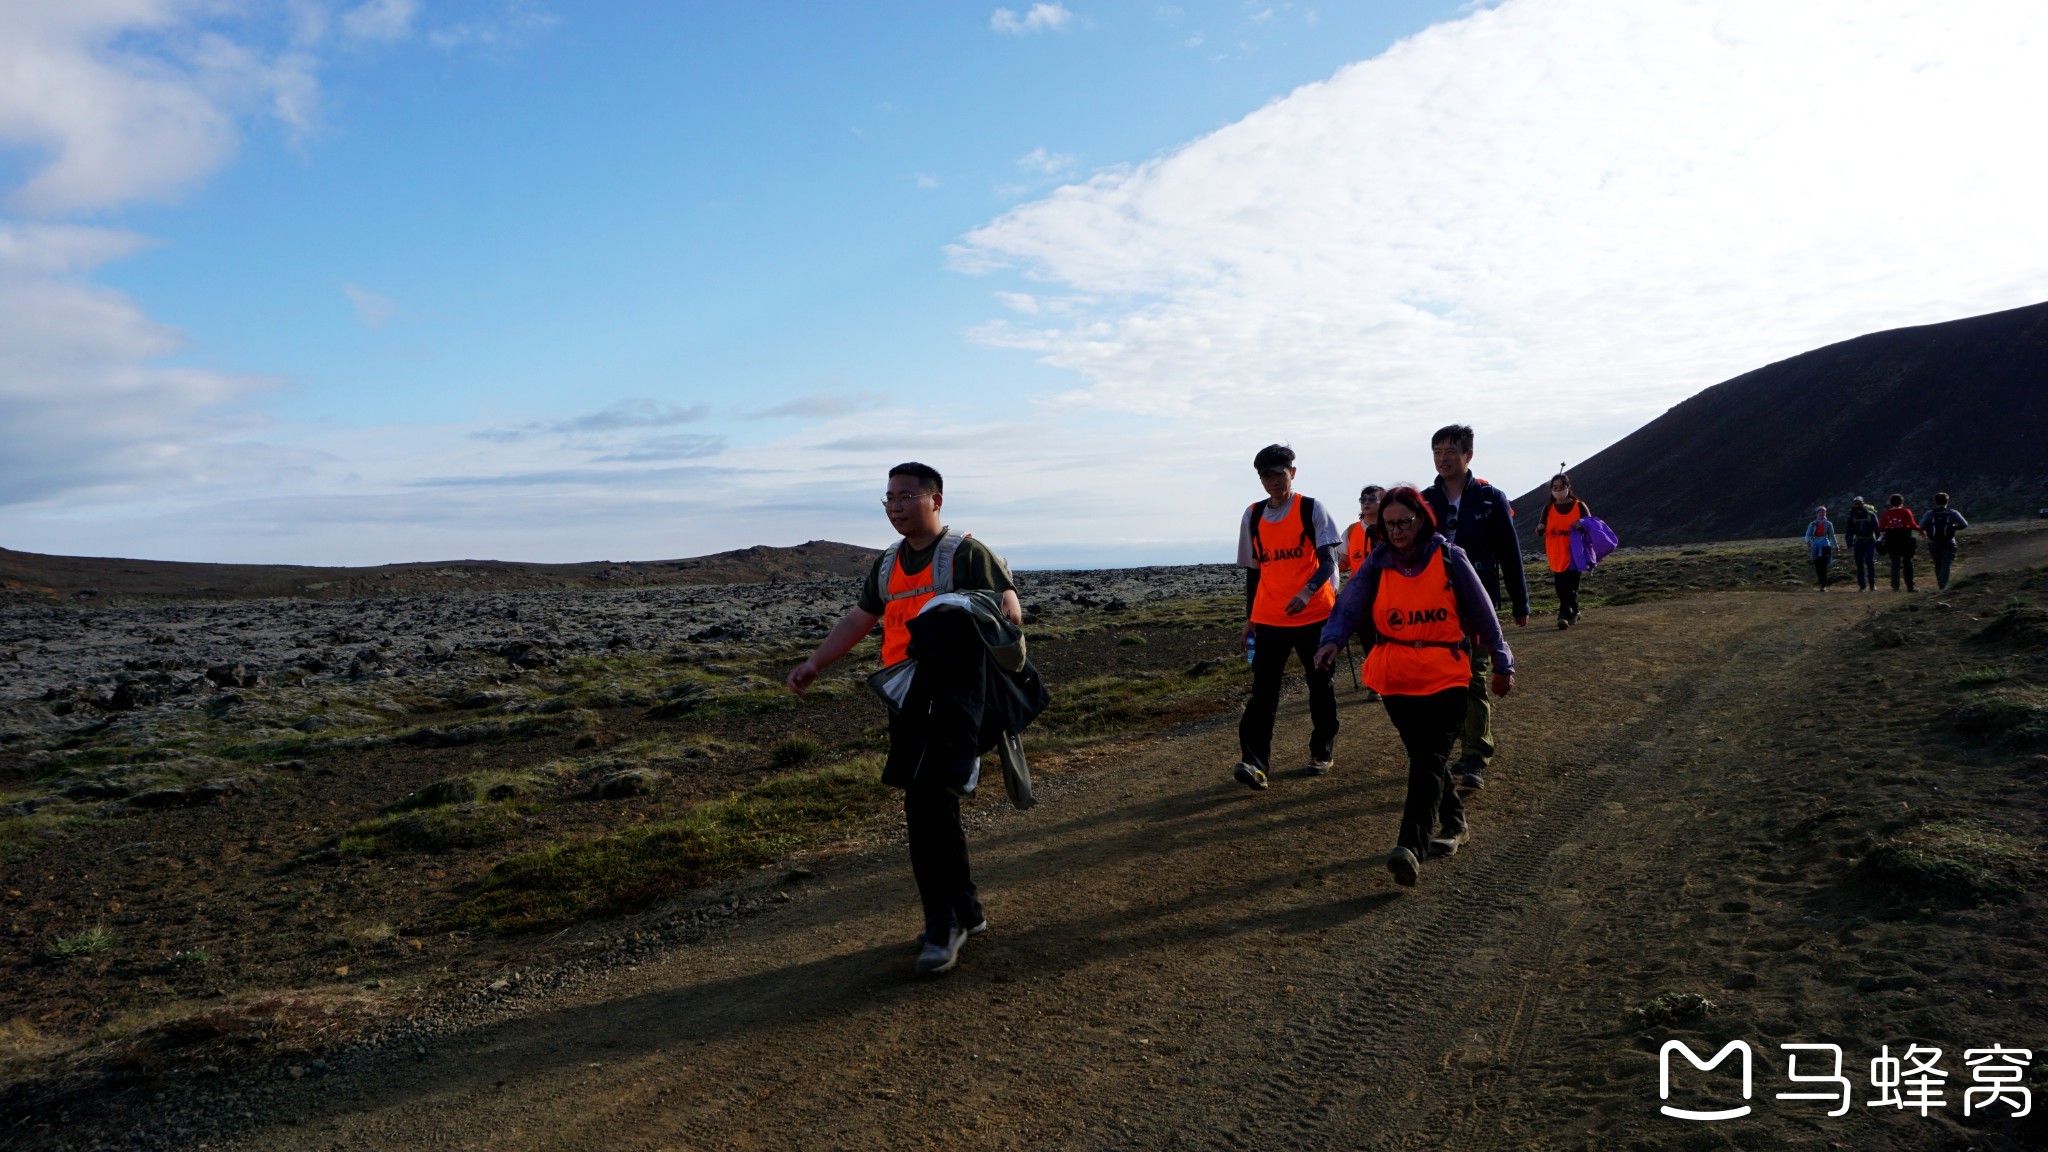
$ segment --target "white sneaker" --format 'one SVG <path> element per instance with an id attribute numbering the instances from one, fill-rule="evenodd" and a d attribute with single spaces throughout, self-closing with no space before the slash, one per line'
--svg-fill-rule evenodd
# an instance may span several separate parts
<path id="1" fill-rule="evenodd" d="M 916 961 L 916 969 L 920 974 L 935 975 L 950 971 L 956 966 L 960 949 L 968 937 L 968 931 L 955 927 L 950 931 L 948 941 L 944 943 L 928 941 L 924 944 Z"/>
<path id="2" fill-rule="evenodd" d="M 989 927 L 988 921 L 984 918 L 976 924 L 966 929 L 966 935 L 975 936 L 985 933 Z M 927 934 L 926 930 L 920 930 L 915 939 L 915 943 L 921 947 L 927 942 Z"/>

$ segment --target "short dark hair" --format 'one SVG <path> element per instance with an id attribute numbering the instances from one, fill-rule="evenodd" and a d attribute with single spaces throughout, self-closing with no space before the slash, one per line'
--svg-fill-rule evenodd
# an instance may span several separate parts
<path id="1" fill-rule="evenodd" d="M 1394 486 L 1384 494 L 1381 504 L 1381 513 L 1383 520 L 1387 509 L 1390 505 L 1400 504 L 1409 508 L 1415 513 L 1419 528 L 1426 533 L 1435 533 L 1437 526 L 1436 517 L 1419 490 L 1412 485 Z"/>
<path id="2" fill-rule="evenodd" d="M 1950 494 L 1946 492 L 1937 492 L 1934 497 L 1934 501 L 1935 505 L 1945 507 L 1950 503 L 1951 499 Z"/>
<path id="3" fill-rule="evenodd" d="M 1443 426 L 1433 434 L 1430 444 L 1432 448 L 1447 441 L 1454 442 L 1462 453 L 1472 453 L 1474 445 L 1474 431 L 1470 426 L 1459 424 Z"/>
<path id="4" fill-rule="evenodd" d="M 1382 493 L 1386 490 L 1381 486 L 1373 484 L 1368 484 L 1363 487 L 1360 492 L 1359 497 L 1361 501 L 1367 497 L 1374 494 Z"/>
<path id="5" fill-rule="evenodd" d="M 1894 507 L 1901 506 L 1906 502 L 1903 494 L 1895 492 L 1888 497 L 1888 505 Z"/>
<path id="6" fill-rule="evenodd" d="M 919 480 L 927 492 L 936 493 L 943 493 L 943 478 L 937 470 L 923 463 L 913 461 L 899 464 L 890 469 L 888 474 L 891 479 L 900 475 L 907 475 Z"/>
<path id="7" fill-rule="evenodd" d="M 1255 456 L 1253 463 L 1256 470 L 1261 473 L 1276 469 L 1292 468 L 1296 457 L 1294 451 L 1286 445 L 1275 443 L 1262 448 Z"/>

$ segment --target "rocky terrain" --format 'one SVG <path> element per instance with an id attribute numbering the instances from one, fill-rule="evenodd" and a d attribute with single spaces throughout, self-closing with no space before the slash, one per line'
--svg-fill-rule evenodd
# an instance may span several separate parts
<path id="1" fill-rule="evenodd" d="M 758 546 L 705 556 L 674 560 L 548 564 L 469 560 L 396 564 L 359 568 L 223 564 L 46 555 L 0 549 L 0 594 L 10 591 L 54 599 L 104 603 L 132 600 L 225 600 L 277 597 L 324 599 L 581 588 L 624 588 L 671 585 L 753 583 L 861 575 L 877 553 L 873 549 L 827 541 L 813 541 L 791 547 Z"/>
<path id="2" fill-rule="evenodd" d="M 1244 1131 L 1239 1144 L 1414 1146 L 1360 1118 L 1399 1115 L 1477 1146 L 1530 1147 L 1529 1132 L 1577 1128 L 1563 1146 L 1657 1144 L 1639 1057 L 1660 1035 L 1637 1010 L 1680 994 L 1723 1005 L 1718 1021 L 1804 1039 L 2032 1042 L 2019 994 L 2037 956 L 2042 571 L 1985 571 L 1944 598 L 1812 592 L 1796 541 L 1626 549 L 1588 579 L 1581 627 L 1514 630 L 1525 683 L 1501 713 L 1510 759 L 1477 803 L 1481 840 L 1407 896 L 1390 891 L 1376 855 L 1403 775 L 1383 714 L 1346 690 L 1338 774 L 1251 794 L 1227 781 L 1246 666 L 1230 650 L 1241 612 L 1239 574 L 1222 567 L 1018 574 L 1053 706 L 1027 737 L 1045 803 L 1019 814 L 986 787 L 971 816 L 997 928 L 941 989 L 907 980 L 909 900 L 893 796 L 873 780 L 883 714 L 861 685 L 871 644 L 798 702 L 779 676 L 854 595 L 852 581 L 312 600 L 93 603 L 17 595 L 0 606 L 0 1141 L 23 1148 L 464 1145 L 567 1148 L 623 1123 L 637 1146 L 931 1146 L 1181 1146 L 1174 1133 Z M 2048 535 L 2011 526 L 1974 533 L 1963 564 L 2040 565 Z M 1436 1004 L 1400 957 L 1413 939 L 1444 940 L 1458 997 Z M 1867 1116 L 1840 1131 L 1851 1147 L 1933 1147 L 1957 1128 L 1878 1140 Z M 964 1013 L 1005 1038 L 979 1054 L 943 1023 Z M 1421 1112 L 1397 1107 L 1400 1085 L 1456 1079 Z M 1298 692 L 1286 707 L 1282 744 L 1303 740 Z M 1254 1099 L 1230 1069 L 1270 1066 Z M 934 1050 L 944 1064 L 880 1093 Z M 826 1087 L 789 1095 L 785 1066 Z M 1385 1004 L 1434 1004 L 1382 1020 Z"/>

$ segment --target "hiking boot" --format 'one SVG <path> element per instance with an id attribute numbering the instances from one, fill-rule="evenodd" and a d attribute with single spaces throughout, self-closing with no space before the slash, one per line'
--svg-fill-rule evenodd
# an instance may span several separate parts
<path id="1" fill-rule="evenodd" d="M 985 918 L 966 930 L 966 935 L 971 937 L 985 933 L 990 926 Z M 927 942 L 928 930 L 920 930 L 915 939 L 915 944 L 921 947 Z"/>
<path id="2" fill-rule="evenodd" d="M 968 937 L 969 931 L 955 927 L 949 933 L 949 939 L 944 943 L 925 941 L 915 963 L 917 972 L 926 975 L 935 975 L 947 972 L 956 966 L 960 949 Z"/>
<path id="3" fill-rule="evenodd" d="M 1571 624 L 1571 620 L 1567 617 L 1561 617 L 1557 621 L 1557 629 L 1561 631 L 1569 628 Z"/>
<path id="4" fill-rule="evenodd" d="M 1416 887 L 1419 877 L 1419 862 L 1414 852 L 1406 847 L 1397 847 L 1389 855 L 1387 862 L 1388 869 L 1398 884 L 1408 887 Z"/>
<path id="5" fill-rule="evenodd" d="M 1460 792 L 1473 792 L 1481 789 L 1485 786 L 1484 777 L 1485 763 L 1474 759 L 1461 761 L 1454 769 L 1457 774 L 1456 786 Z"/>
<path id="6" fill-rule="evenodd" d="M 1247 762 L 1240 761 L 1233 770 L 1233 778 L 1253 790 L 1266 790 L 1268 786 L 1267 774 L 1261 769 Z"/>
<path id="7" fill-rule="evenodd" d="M 1462 845 L 1469 840 L 1469 829 L 1461 829 L 1454 833 L 1442 833 L 1431 838 L 1428 843 L 1429 855 L 1433 857 L 1454 855 Z"/>
<path id="8" fill-rule="evenodd" d="M 1312 759 L 1304 770 L 1304 775 L 1317 776 L 1325 775 L 1334 768 L 1334 761 L 1330 757 L 1320 759 Z"/>

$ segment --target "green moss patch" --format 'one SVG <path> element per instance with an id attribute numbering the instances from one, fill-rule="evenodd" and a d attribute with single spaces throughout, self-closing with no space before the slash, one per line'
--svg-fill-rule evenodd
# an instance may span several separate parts
<path id="1" fill-rule="evenodd" d="M 1719 1004 L 1697 993 L 1664 992 L 1631 1011 L 1630 1016 L 1640 1026 L 1658 1026 L 1699 1021 L 1719 1012 Z"/>
<path id="2" fill-rule="evenodd" d="M 879 765 L 870 759 L 780 777 L 719 801 L 698 805 L 680 819 L 649 824 L 602 836 L 573 838 L 509 858 L 495 866 L 447 917 L 452 926 L 503 932 L 545 929 L 593 917 L 626 913 L 771 862 L 795 850 L 836 838 L 875 819 L 894 793 L 879 783 Z"/>
<path id="3" fill-rule="evenodd" d="M 1997 744 L 2017 748 L 2048 747 L 2048 706 L 2032 694 L 2006 694 L 1989 697 L 1953 710 L 1948 715 L 1949 722 L 1957 733 L 1977 742 Z"/>
<path id="4" fill-rule="evenodd" d="M 1907 894 L 1973 898 L 2000 897 L 2017 894 L 2037 869 L 2037 855 L 2025 842 L 1964 819 L 1935 821 L 1901 832 L 1876 848 L 1858 864 L 1859 872 L 1867 879 Z"/>

